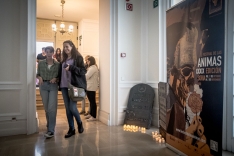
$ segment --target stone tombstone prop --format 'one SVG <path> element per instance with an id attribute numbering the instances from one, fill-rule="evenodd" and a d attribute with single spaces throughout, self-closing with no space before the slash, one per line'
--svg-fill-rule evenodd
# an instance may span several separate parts
<path id="1" fill-rule="evenodd" d="M 144 127 L 147 129 L 149 129 L 151 124 L 152 118 L 153 105 L 154 103 L 155 93 L 152 87 L 146 84 L 138 84 L 131 88 L 127 106 L 127 109 L 125 110 L 126 114 L 125 117 L 124 124 L 137 126 Z"/>

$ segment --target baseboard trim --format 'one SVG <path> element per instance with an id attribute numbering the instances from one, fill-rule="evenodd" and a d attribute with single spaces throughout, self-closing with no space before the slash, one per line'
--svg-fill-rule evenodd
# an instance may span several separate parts
<path id="1" fill-rule="evenodd" d="M 13 120 L 11 121 L 1 121 L 0 124 L 0 136 L 7 136 L 16 135 L 23 134 L 27 134 L 27 120 Z"/>
<path id="2" fill-rule="evenodd" d="M 109 121 L 110 117 L 110 114 L 104 111 L 100 110 L 99 109 L 99 113 L 98 120 L 105 124 L 109 126 L 110 124 L 110 119 Z"/>

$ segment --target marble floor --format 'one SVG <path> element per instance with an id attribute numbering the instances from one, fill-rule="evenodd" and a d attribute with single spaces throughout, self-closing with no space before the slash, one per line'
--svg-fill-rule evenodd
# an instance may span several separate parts
<path id="1" fill-rule="evenodd" d="M 179 155 L 172 151 L 163 144 L 157 143 L 152 139 L 151 132 L 158 130 L 155 128 L 151 128 L 144 133 L 138 132 L 131 132 L 123 131 L 122 126 L 107 126 L 99 121 L 91 122 L 86 122 L 83 115 L 81 115 L 85 131 L 81 134 L 76 133 L 76 135 L 66 139 L 64 137 L 68 129 L 66 115 L 64 109 L 58 109 L 57 116 L 57 120 L 55 136 L 50 139 L 45 139 L 43 135 L 46 130 L 46 122 L 44 112 L 44 110 L 37 110 L 40 122 L 39 123 L 39 133 L 34 134 L 30 135 L 20 135 L 4 137 L 0 137 L 0 156 L 80 156 L 139 156 L 174 156 Z M 223 156 L 234 156 L 234 154 L 227 152 L 223 151 Z"/>

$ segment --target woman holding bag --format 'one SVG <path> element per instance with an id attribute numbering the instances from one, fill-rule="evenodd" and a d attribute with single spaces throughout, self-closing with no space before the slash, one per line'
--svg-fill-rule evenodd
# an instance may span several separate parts
<path id="1" fill-rule="evenodd" d="M 78 133 L 82 133 L 84 130 L 80 116 L 80 115 L 77 109 L 77 101 L 73 101 L 69 98 L 68 89 L 68 81 L 72 85 L 76 87 L 82 88 L 86 90 L 86 77 L 85 79 L 86 70 L 84 64 L 82 55 L 78 52 L 75 46 L 72 41 L 68 40 L 63 42 L 62 63 L 61 61 L 60 72 L 60 89 L 62 92 L 63 97 L 66 110 L 66 113 L 69 126 L 69 130 L 65 136 L 65 138 L 68 138 L 75 134 L 74 119 L 73 117 L 75 117 L 78 127 Z"/>

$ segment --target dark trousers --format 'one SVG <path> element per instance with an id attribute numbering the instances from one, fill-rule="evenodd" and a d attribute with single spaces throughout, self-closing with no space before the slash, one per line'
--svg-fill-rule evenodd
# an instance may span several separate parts
<path id="1" fill-rule="evenodd" d="M 97 105 L 96 104 L 96 92 L 94 91 L 87 91 L 87 96 L 90 103 L 90 115 L 94 118 L 96 118 Z"/>

